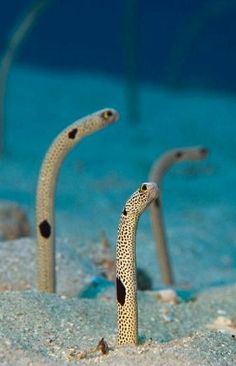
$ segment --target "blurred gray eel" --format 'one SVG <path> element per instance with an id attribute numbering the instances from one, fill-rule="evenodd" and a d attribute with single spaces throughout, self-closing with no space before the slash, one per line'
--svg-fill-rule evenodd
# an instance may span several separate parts
<path id="1" fill-rule="evenodd" d="M 41 292 L 45 292 L 52 293 L 56 292 L 55 259 L 55 226 L 54 207 L 55 191 L 59 170 L 65 157 L 74 146 L 83 138 L 101 129 L 118 120 L 119 116 L 117 111 L 109 108 L 101 110 L 76 121 L 61 132 L 56 138 L 51 145 L 45 156 L 44 160 L 42 164 L 38 182 L 36 201 L 36 219 L 37 241 L 37 289 Z"/>
<path id="2" fill-rule="evenodd" d="M 171 263 L 169 255 L 163 219 L 161 209 L 161 192 L 160 190 L 160 195 L 150 206 L 150 217 L 153 231 L 154 239 L 156 243 L 156 247 L 157 251 L 160 268 L 161 276 L 163 283 L 167 285 L 171 285 L 174 283 L 173 272 L 171 267 Z M 183 147 L 181 148 L 175 149 L 168 151 L 155 161 L 152 166 L 150 172 L 149 176 L 149 180 L 157 183 L 161 190 L 161 186 L 162 180 L 167 170 L 177 163 L 185 161 L 201 160 L 208 156 L 208 150 L 203 147 Z"/>

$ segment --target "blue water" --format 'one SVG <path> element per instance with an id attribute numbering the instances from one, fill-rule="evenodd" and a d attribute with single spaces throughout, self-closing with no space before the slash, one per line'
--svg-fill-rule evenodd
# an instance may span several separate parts
<path id="1" fill-rule="evenodd" d="M 204 88 L 212 90 L 236 91 L 235 66 L 235 51 L 236 38 L 235 27 L 236 5 L 235 0 L 178 0 L 167 0 L 163 1 L 149 0 L 147 5 L 146 0 L 127 0 L 117 1 L 103 0 L 98 2 L 90 0 L 48 0 L 48 5 L 23 43 L 17 57 L 19 63 L 52 69 L 63 70 L 75 70 L 95 72 L 103 72 L 118 76 L 128 76 L 127 46 L 135 54 L 134 67 L 139 80 L 164 85 L 169 84 L 177 88 L 184 87 Z M 2 52 L 13 29 L 34 1 L 30 0 L 9 0 L 1 3 L 0 20 L 0 52 Z"/>

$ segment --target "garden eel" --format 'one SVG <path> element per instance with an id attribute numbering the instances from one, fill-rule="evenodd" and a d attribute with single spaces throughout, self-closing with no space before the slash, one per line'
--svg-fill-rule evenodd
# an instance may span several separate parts
<path id="1" fill-rule="evenodd" d="M 153 230 L 154 238 L 156 245 L 162 280 L 166 285 L 170 285 L 174 283 L 174 280 L 167 246 L 167 242 L 165 234 L 164 223 L 162 218 L 161 209 L 161 192 L 160 190 L 160 195 L 150 206 L 150 216 Z M 191 147 L 189 148 L 183 147 L 177 149 L 171 150 L 165 153 L 158 159 L 154 163 L 150 171 L 149 178 L 150 180 L 155 182 L 159 185 L 161 190 L 161 182 L 163 177 L 165 173 L 170 167 L 176 163 L 185 161 L 190 160 L 200 160 L 204 158 L 208 155 L 208 150 L 203 147 Z"/>
<path id="2" fill-rule="evenodd" d="M 54 201 L 55 191 L 58 173 L 62 163 L 65 157 L 68 153 L 82 138 L 91 134 L 115 121 L 119 118 L 118 112 L 112 109 L 104 109 L 76 121 L 60 133 L 53 142 L 48 151 L 43 161 L 39 177 L 38 184 L 36 202 L 37 247 L 37 263 L 38 267 L 37 280 L 37 287 L 39 291 L 44 292 L 52 293 L 56 291 L 55 267 L 55 246 Z"/>
<path id="3" fill-rule="evenodd" d="M 136 263 L 136 233 L 138 221 L 140 216 L 147 206 L 155 199 L 157 199 L 158 191 L 156 183 L 143 183 L 139 189 L 128 199 L 121 215 L 118 231 L 116 254 L 116 284 L 117 306 L 118 335 L 117 340 L 118 344 L 138 344 L 138 319 L 137 296 Z"/>

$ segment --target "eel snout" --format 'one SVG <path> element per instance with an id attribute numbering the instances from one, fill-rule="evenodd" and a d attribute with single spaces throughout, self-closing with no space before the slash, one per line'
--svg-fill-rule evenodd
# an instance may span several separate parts
<path id="1" fill-rule="evenodd" d="M 145 183 L 147 187 L 148 191 L 149 189 L 148 198 L 150 202 L 156 199 L 157 199 L 157 198 L 159 194 L 159 188 L 157 184 L 153 182 L 149 182 L 151 183 Z"/>

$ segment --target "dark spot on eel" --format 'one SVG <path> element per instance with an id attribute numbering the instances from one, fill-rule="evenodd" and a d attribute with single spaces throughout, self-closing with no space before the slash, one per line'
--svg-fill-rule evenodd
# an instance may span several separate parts
<path id="1" fill-rule="evenodd" d="M 78 129 L 76 128 L 72 129 L 68 134 L 68 136 L 70 139 L 74 139 L 75 138 L 78 131 Z"/>
<path id="2" fill-rule="evenodd" d="M 206 148 L 202 148 L 201 147 L 200 152 L 202 155 L 207 155 L 208 153 L 208 149 Z"/>
<path id="3" fill-rule="evenodd" d="M 117 296 L 117 300 L 122 307 L 125 303 L 126 293 L 126 291 L 125 287 L 119 277 L 116 277 L 116 288 Z"/>
<path id="4" fill-rule="evenodd" d="M 127 212 L 125 208 L 124 207 L 122 214 L 125 216 L 127 216 Z"/>
<path id="5" fill-rule="evenodd" d="M 49 238 L 51 234 L 51 227 L 47 220 L 42 221 L 39 225 L 39 229 L 41 234 L 44 238 Z"/>
<path id="6" fill-rule="evenodd" d="M 175 157 L 178 158 L 182 157 L 183 153 L 182 151 L 178 151 L 177 153 L 176 151 Z"/>
<path id="7" fill-rule="evenodd" d="M 154 202 L 154 203 L 156 207 L 160 207 L 160 201 L 158 197 Z"/>

